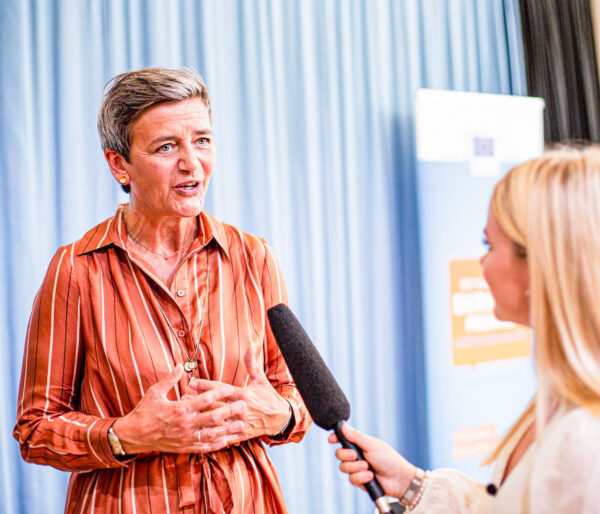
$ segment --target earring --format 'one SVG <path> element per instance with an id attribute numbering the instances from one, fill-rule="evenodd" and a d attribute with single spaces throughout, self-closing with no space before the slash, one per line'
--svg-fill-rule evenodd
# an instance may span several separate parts
<path id="1" fill-rule="evenodd" d="M 129 182 L 128 178 L 125 176 L 121 176 L 118 180 L 120 184 L 125 185 L 127 185 Z"/>

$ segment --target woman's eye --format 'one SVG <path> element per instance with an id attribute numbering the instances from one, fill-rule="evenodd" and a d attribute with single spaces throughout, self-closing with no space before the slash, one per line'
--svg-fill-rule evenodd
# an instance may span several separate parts
<path id="1" fill-rule="evenodd" d="M 173 144 L 171 143 L 166 143 L 162 145 L 156 150 L 159 152 L 166 152 L 170 151 L 173 147 Z"/>
<path id="2" fill-rule="evenodd" d="M 489 242 L 485 236 L 482 239 L 483 246 L 484 244 L 489 250 L 491 246 Z"/>

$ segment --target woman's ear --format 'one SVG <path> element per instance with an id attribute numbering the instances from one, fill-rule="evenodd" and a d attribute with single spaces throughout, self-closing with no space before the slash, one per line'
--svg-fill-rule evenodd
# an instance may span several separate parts
<path id="1" fill-rule="evenodd" d="M 121 185 L 125 185 L 129 184 L 130 179 L 127 170 L 127 162 L 123 156 L 117 152 L 113 150 L 106 149 L 104 152 L 104 155 L 113 176 Z"/>

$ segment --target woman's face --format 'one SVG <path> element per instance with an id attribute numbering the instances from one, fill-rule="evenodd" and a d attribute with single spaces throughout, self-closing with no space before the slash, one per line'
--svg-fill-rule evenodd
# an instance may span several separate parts
<path id="1" fill-rule="evenodd" d="M 131 126 L 131 138 L 129 162 L 114 152 L 107 151 L 107 158 L 114 176 L 118 180 L 123 174 L 129 179 L 131 190 L 130 206 L 145 216 L 148 220 L 169 217 L 190 217 L 198 215 L 203 208 L 204 198 L 213 169 L 215 160 L 215 152 L 212 136 L 212 127 L 207 106 L 199 97 L 187 100 L 158 104 L 145 111 Z"/>
<path id="2" fill-rule="evenodd" d="M 528 294 L 529 282 L 527 258 L 517 256 L 513 243 L 507 235 L 498 224 L 493 213 L 490 208 L 486 227 L 484 231 L 488 247 L 487 253 L 480 258 L 484 277 L 489 286 L 490 290 L 495 302 L 494 313 L 499 320 L 508 321 L 526 325 L 530 325 L 529 299 Z"/>

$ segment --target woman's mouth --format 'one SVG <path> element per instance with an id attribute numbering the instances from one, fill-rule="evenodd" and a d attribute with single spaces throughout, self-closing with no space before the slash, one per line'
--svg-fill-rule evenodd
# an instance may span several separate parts
<path id="1" fill-rule="evenodd" d="M 175 190 L 183 194 L 189 195 L 197 193 L 202 186 L 201 182 L 189 182 L 175 186 Z"/>

